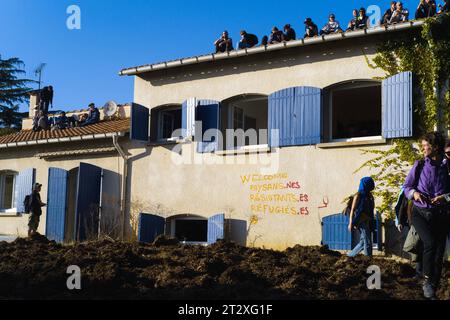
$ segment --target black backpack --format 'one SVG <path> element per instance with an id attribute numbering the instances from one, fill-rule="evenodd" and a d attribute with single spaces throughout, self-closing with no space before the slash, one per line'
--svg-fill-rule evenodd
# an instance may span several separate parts
<path id="1" fill-rule="evenodd" d="M 29 214 L 31 213 L 31 209 L 32 195 L 27 195 L 24 200 L 23 202 L 24 208 L 24 212 L 25 214 Z"/>

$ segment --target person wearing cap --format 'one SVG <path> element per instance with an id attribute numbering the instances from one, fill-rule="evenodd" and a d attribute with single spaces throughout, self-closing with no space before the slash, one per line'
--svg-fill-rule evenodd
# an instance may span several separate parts
<path id="1" fill-rule="evenodd" d="M 39 228 L 40 217 L 42 214 L 42 207 L 46 206 L 46 204 L 41 201 L 40 193 L 42 185 L 43 184 L 37 183 L 35 183 L 32 193 L 31 197 L 30 210 L 31 213 L 29 217 L 28 230 L 28 235 L 29 237 L 35 234 L 37 234 L 38 226 Z"/>
<path id="2" fill-rule="evenodd" d="M 284 41 L 284 36 L 283 32 L 278 29 L 278 28 L 274 26 L 272 29 L 271 35 L 270 35 L 268 44 L 273 44 L 280 43 Z"/>
<path id="3" fill-rule="evenodd" d="M 326 35 L 334 33 L 338 33 L 342 32 L 342 30 L 338 21 L 335 20 L 335 15 L 330 13 L 329 20 L 325 26 L 324 26 L 320 32 L 320 35 Z"/>
<path id="4" fill-rule="evenodd" d="M 87 119 L 81 124 L 81 128 L 82 127 L 98 123 L 100 120 L 100 113 L 98 109 L 99 108 L 96 108 L 94 103 L 90 103 L 92 104 L 89 104 L 89 111 Z"/>
<path id="5" fill-rule="evenodd" d="M 256 35 L 247 33 L 245 30 L 240 31 L 241 39 L 238 45 L 239 50 L 240 49 L 251 48 L 257 45 L 259 41 L 257 36 Z"/>
<path id="6" fill-rule="evenodd" d="M 222 53 L 232 51 L 234 50 L 233 45 L 232 39 L 229 36 L 228 32 L 226 31 L 225 30 L 222 34 L 221 38 L 220 38 L 214 42 L 216 53 Z"/>
<path id="7" fill-rule="evenodd" d="M 409 19 L 409 10 L 405 9 L 402 2 L 397 2 L 396 5 L 396 9 L 392 15 L 391 20 L 390 18 L 389 24 L 394 24 L 398 23 L 407 22 Z"/>
<path id="8" fill-rule="evenodd" d="M 284 27 L 284 41 L 287 41 L 296 40 L 296 33 L 294 29 L 292 28 L 290 24 L 286 24 Z"/>
<path id="9" fill-rule="evenodd" d="M 318 29 L 317 25 L 313 22 L 311 18 L 307 18 L 304 22 L 305 26 L 305 31 L 304 38 L 306 38 L 318 36 Z"/>

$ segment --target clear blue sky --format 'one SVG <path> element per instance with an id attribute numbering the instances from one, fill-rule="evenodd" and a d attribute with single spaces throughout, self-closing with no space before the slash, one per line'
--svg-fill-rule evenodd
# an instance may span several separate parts
<path id="1" fill-rule="evenodd" d="M 290 22 L 300 37 L 303 33 L 303 20 L 309 16 L 321 27 L 326 21 L 329 13 L 335 12 L 340 23 L 346 25 L 351 18 L 352 9 L 372 5 L 379 5 L 383 11 L 389 7 L 390 0 L 349 0 L 341 1 L 321 0 L 315 1 L 281 0 L 231 0 L 221 1 L 199 0 L 43 0 L 0 0 L 0 53 L 3 58 L 18 57 L 24 61 L 27 77 L 35 79 L 34 68 L 41 62 L 47 63 L 43 76 L 44 85 L 53 85 L 55 92 L 54 104 L 56 109 L 71 110 L 82 108 L 92 101 L 101 106 L 111 98 L 119 103 L 131 102 L 133 98 L 133 78 L 117 75 L 122 68 L 208 53 L 213 50 L 212 43 L 227 28 L 235 43 L 239 38 L 239 30 L 244 29 L 259 36 L 269 33 L 272 26 L 280 26 Z M 67 15 L 66 10 L 69 5 L 78 5 L 81 10 L 81 30 L 69 30 L 66 26 Z M 419 0 L 405 0 L 405 6 L 410 9 L 412 17 Z M 28 110 L 23 105 L 22 110 Z"/>

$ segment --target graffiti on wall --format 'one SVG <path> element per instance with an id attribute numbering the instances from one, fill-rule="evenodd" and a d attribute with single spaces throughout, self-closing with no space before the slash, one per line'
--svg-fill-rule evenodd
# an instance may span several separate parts
<path id="1" fill-rule="evenodd" d="M 241 176 L 241 183 L 249 189 L 250 193 L 249 198 L 251 214 L 280 214 L 298 216 L 308 216 L 310 213 L 309 205 L 310 201 L 310 196 L 304 191 L 301 183 L 297 180 L 291 178 L 288 173 L 281 173 L 272 175 L 250 174 Z"/>

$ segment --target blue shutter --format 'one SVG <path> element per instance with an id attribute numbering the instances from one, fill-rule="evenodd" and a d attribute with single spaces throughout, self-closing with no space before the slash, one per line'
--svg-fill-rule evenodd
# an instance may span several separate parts
<path id="1" fill-rule="evenodd" d="M 413 133 L 413 125 L 412 86 L 412 72 L 403 72 L 387 79 L 382 82 L 382 133 L 384 138 L 395 138 L 412 137 Z"/>
<path id="2" fill-rule="evenodd" d="M 352 250 L 352 234 L 348 230 L 349 221 L 349 217 L 342 214 L 338 214 L 330 216 L 324 218 L 322 224 L 322 244 L 328 246 L 332 250 Z"/>
<path id="3" fill-rule="evenodd" d="M 96 238 L 98 235 L 99 213 L 102 169 L 96 166 L 84 163 L 81 163 L 79 168 L 77 190 L 77 198 L 75 218 L 76 222 L 76 239 L 79 241 L 83 241 L 89 238 Z"/>
<path id="4" fill-rule="evenodd" d="M 48 184 L 47 203 L 46 226 L 46 235 L 49 240 L 53 240 L 57 242 L 64 242 L 67 204 L 67 193 L 68 173 L 66 170 L 55 168 L 49 168 Z"/>
<path id="5" fill-rule="evenodd" d="M 149 135 L 149 109 L 143 106 L 139 105 L 133 103 L 131 109 L 131 131 L 130 136 L 132 140 L 143 141 L 148 141 Z"/>
<path id="6" fill-rule="evenodd" d="M 144 243 L 152 243 L 160 235 L 164 234 L 165 223 L 165 219 L 162 217 L 154 215 L 141 213 L 139 216 L 138 227 L 138 241 Z"/>
<path id="7" fill-rule="evenodd" d="M 32 193 L 33 186 L 35 182 L 35 177 L 36 171 L 34 168 L 30 168 L 23 171 L 18 174 L 15 181 L 15 206 L 18 213 L 23 213 L 25 210 L 23 203 L 26 196 Z"/>
<path id="8" fill-rule="evenodd" d="M 218 101 L 210 100 L 199 100 L 198 105 L 196 109 L 196 122 L 202 122 L 202 131 L 196 130 L 196 136 L 198 143 L 198 153 L 207 153 L 217 151 L 219 147 L 219 114 L 220 104 Z M 209 130 L 214 130 L 215 133 L 212 139 L 206 139 L 205 141 L 204 134 Z M 201 133 L 201 137 L 199 136 Z"/>
<path id="9" fill-rule="evenodd" d="M 322 112 L 321 89 L 312 87 L 294 87 L 278 91 L 269 96 L 269 145 L 272 147 L 280 147 L 306 145 L 316 144 L 320 143 L 321 137 L 321 116 Z M 276 136 L 276 130 L 278 130 L 278 140 Z"/>
<path id="10" fill-rule="evenodd" d="M 217 242 L 220 239 L 224 239 L 224 231 L 225 215 L 223 214 L 218 214 L 208 219 L 208 230 L 207 240 L 208 244 L 212 244 Z"/>
<path id="11" fill-rule="evenodd" d="M 186 138 L 191 138 L 195 133 L 195 114 L 197 105 L 197 101 L 195 98 L 191 98 L 182 103 L 182 121 L 183 137 Z"/>
<path id="12" fill-rule="evenodd" d="M 293 140 L 294 130 L 292 118 L 295 110 L 295 88 L 287 88 L 274 93 L 269 96 L 269 117 L 268 121 L 269 137 L 269 147 L 276 147 L 291 146 L 294 142 Z M 278 131 L 278 134 L 275 132 Z"/>
<path id="13" fill-rule="evenodd" d="M 310 87 L 297 87 L 295 94 L 295 105 L 293 121 L 294 121 L 294 144 L 299 146 L 306 145 L 319 144 L 321 141 L 321 116 L 322 112 L 321 107 L 322 92 L 320 88 Z"/>

